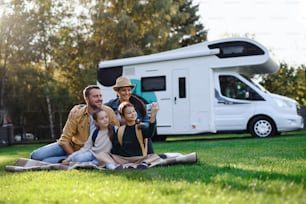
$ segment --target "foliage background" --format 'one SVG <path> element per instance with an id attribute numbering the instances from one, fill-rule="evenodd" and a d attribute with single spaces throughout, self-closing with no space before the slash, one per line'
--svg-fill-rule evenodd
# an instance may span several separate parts
<path id="1" fill-rule="evenodd" d="M 83 98 L 81 92 L 85 86 L 96 83 L 96 67 L 99 60 L 104 60 L 148 54 L 185 46 L 206 40 L 206 32 L 197 15 L 198 7 L 189 0 L 122 1 L 110 0 L 97 1 L 93 0 L 35 0 L 31 1 L 17 0 L 0 1 L 1 10 L 0 19 L 0 108 L 2 115 L 8 112 L 17 132 L 31 132 L 41 138 L 51 134 L 51 137 L 57 137 L 66 120 L 67 113 L 74 104 L 83 103 Z"/>
<path id="2" fill-rule="evenodd" d="M 62 128 L 65 123 L 68 112 L 73 105 L 83 102 L 81 91 L 86 85 L 96 83 L 96 65 L 101 60 L 105 60 L 149 54 L 172 49 L 189 45 L 207 40 L 207 31 L 204 25 L 199 21 L 198 6 L 193 4 L 191 0 L 149 0 L 145 1 L 131 0 L 127 1 L 107 0 L 18 0 L 0 0 L 0 115 L 9 115 L 11 121 L 14 125 L 16 134 L 32 132 L 40 139 L 58 137 Z M 280 72 L 273 75 L 263 76 L 261 82 L 269 91 L 295 98 L 301 105 L 306 105 L 305 96 L 305 73 L 306 69 L 304 65 L 297 67 L 290 67 L 286 63 L 282 63 Z M 3 121 L 0 117 L 0 127 Z"/>

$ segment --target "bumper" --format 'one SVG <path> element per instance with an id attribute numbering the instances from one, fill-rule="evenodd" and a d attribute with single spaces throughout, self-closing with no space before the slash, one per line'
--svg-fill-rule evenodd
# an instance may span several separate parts
<path id="1" fill-rule="evenodd" d="M 297 115 L 295 116 L 283 118 L 279 121 L 277 123 L 277 128 L 279 132 L 286 131 L 291 131 L 296 130 L 303 129 L 304 125 L 304 120 L 301 116 Z"/>

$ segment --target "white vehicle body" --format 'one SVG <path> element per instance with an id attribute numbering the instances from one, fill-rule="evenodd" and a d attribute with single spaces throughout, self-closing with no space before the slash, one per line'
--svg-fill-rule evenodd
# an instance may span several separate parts
<path id="1" fill-rule="evenodd" d="M 303 128 L 303 119 L 298 113 L 298 104 L 293 100 L 286 97 L 269 93 L 253 82 L 249 78 L 256 74 L 272 73 L 278 71 L 279 67 L 271 58 L 267 49 L 256 41 L 245 38 L 230 38 L 217 41 L 205 42 L 186 47 L 150 55 L 106 61 L 101 61 L 98 65 L 98 83 L 101 87 L 105 103 L 117 96 L 112 87 L 115 83 L 116 78 L 123 75 L 128 77 L 137 86 L 132 92 L 141 97 L 147 103 L 158 102 L 160 107 L 157 117 L 157 135 L 180 135 L 197 134 L 209 132 L 233 131 L 248 131 L 254 136 L 265 137 L 277 134 L 283 131 L 290 131 Z"/>

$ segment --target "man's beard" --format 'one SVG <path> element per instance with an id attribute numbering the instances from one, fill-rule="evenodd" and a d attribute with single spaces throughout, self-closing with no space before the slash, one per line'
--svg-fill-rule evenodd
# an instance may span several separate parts
<path id="1" fill-rule="evenodd" d="M 98 106 L 93 103 L 89 102 L 88 106 L 89 105 L 93 110 L 96 110 L 100 108 L 100 106 Z"/>

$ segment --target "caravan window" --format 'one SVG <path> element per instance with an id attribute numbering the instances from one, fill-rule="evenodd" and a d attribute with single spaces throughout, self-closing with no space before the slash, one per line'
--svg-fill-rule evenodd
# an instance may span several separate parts
<path id="1" fill-rule="evenodd" d="M 223 76 L 219 76 L 219 79 L 221 94 L 229 98 L 244 100 L 264 100 L 258 93 L 242 81 L 234 76 L 226 75 L 221 75 Z"/>
<path id="2" fill-rule="evenodd" d="M 156 76 L 154 77 L 145 77 L 141 78 L 141 90 L 142 92 L 157 91 L 162 91 L 166 90 L 166 76 Z"/>
<path id="3" fill-rule="evenodd" d="M 180 77 L 179 80 L 179 98 L 186 98 L 186 78 L 184 77 Z"/>
<path id="4" fill-rule="evenodd" d="M 97 78 L 98 82 L 102 85 L 106 87 L 109 87 L 115 85 L 116 81 L 117 78 L 121 76 L 122 76 L 123 69 L 122 66 L 120 66 L 118 67 L 102 68 L 98 69 Z"/>
<path id="5" fill-rule="evenodd" d="M 239 57 L 243 56 L 262 55 L 264 54 L 264 52 L 261 48 L 256 45 L 252 44 L 248 42 L 240 41 L 235 41 L 231 42 L 225 42 L 213 44 L 209 45 L 208 47 L 211 49 L 219 48 L 220 49 L 220 53 L 216 55 L 220 58 Z"/>

